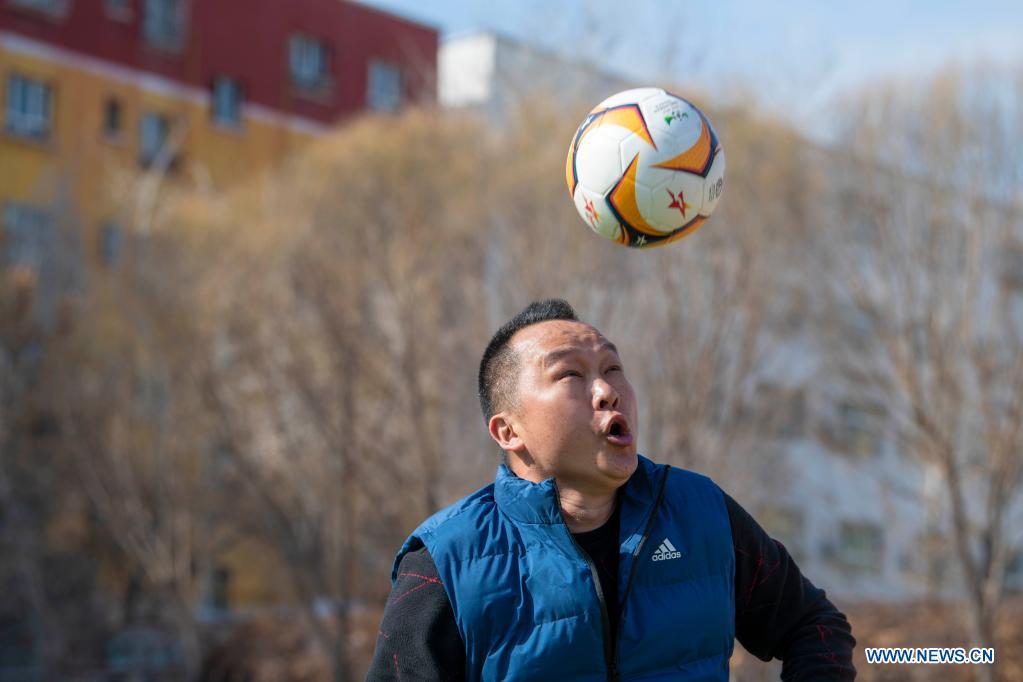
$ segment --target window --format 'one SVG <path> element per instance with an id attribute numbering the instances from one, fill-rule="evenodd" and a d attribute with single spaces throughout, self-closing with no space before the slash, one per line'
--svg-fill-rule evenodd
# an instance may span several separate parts
<path id="1" fill-rule="evenodd" d="M 107 16 L 112 19 L 118 21 L 126 22 L 131 20 L 133 15 L 131 4 L 131 0 L 104 0 L 104 6 Z"/>
<path id="2" fill-rule="evenodd" d="M 104 106 L 103 127 L 103 132 L 106 137 L 116 137 L 120 135 L 122 124 L 122 109 L 119 100 L 112 97 L 107 99 Z"/>
<path id="3" fill-rule="evenodd" d="M 837 316 L 838 330 L 850 347 L 859 350 L 867 350 L 873 344 L 877 343 L 878 334 L 882 331 L 880 317 L 865 305 L 850 301 L 838 305 L 834 310 Z"/>
<path id="4" fill-rule="evenodd" d="M 821 431 L 820 435 L 825 444 L 839 453 L 856 457 L 872 457 L 880 454 L 882 439 L 882 420 L 885 412 L 881 406 L 862 402 L 843 402 L 838 405 L 837 413 Z"/>
<path id="5" fill-rule="evenodd" d="M 6 103 L 6 120 L 5 124 L 7 131 L 20 136 L 37 139 L 45 139 L 51 134 L 52 103 L 52 88 L 44 82 L 13 74 L 8 77 Z"/>
<path id="6" fill-rule="evenodd" d="M 805 392 L 801 389 L 785 387 L 771 382 L 762 382 L 758 385 L 753 409 L 757 428 L 767 435 L 779 438 L 796 438 L 803 435 L 806 412 Z"/>
<path id="7" fill-rule="evenodd" d="M 149 44 L 163 49 L 180 50 L 184 43 L 185 21 L 185 11 L 184 0 L 144 0 L 144 15 L 142 24 L 144 38 Z"/>
<path id="8" fill-rule="evenodd" d="M 7 5 L 17 8 L 22 8 L 36 11 L 50 15 L 54 17 L 62 17 L 66 16 L 70 4 L 70 0 L 7 0 Z"/>
<path id="9" fill-rule="evenodd" d="M 326 85 L 327 75 L 327 52 L 325 43 L 317 39 L 301 35 L 294 35 L 290 38 L 289 47 L 289 59 L 291 79 L 295 86 L 305 89 L 319 89 Z"/>
<path id="10" fill-rule="evenodd" d="M 166 375 L 158 372 L 147 372 L 134 377 L 131 398 L 131 409 L 134 414 L 144 419 L 157 419 L 166 414 L 170 401 L 171 393 Z"/>
<path id="11" fill-rule="evenodd" d="M 952 564 L 948 535 L 933 524 L 929 524 L 916 533 L 912 542 L 901 548 L 898 560 L 898 568 L 906 578 L 923 583 L 930 589 L 937 589 L 947 580 L 951 578 L 949 568 Z"/>
<path id="12" fill-rule="evenodd" d="M 210 455 L 206 460 L 208 467 L 206 475 L 215 481 L 224 481 L 236 475 L 235 462 L 236 464 L 236 457 L 232 449 L 228 443 L 223 441 L 212 444 Z M 218 354 L 222 354 L 222 348 L 214 348 L 214 353 Z M 221 346 L 220 340 L 217 341 L 216 346 Z"/>
<path id="13" fill-rule="evenodd" d="M 876 421 L 882 412 L 878 407 L 853 404 L 842 404 L 840 408 L 840 432 L 848 450 L 858 455 L 872 456 L 877 454 L 880 448 L 880 435 Z"/>
<path id="14" fill-rule="evenodd" d="M 1023 244 L 1017 243 L 1011 243 L 1000 249 L 1000 277 L 1003 286 L 1009 289 L 1019 291 L 1023 291 Z"/>
<path id="15" fill-rule="evenodd" d="M 840 565 L 846 568 L 874 572 L 880 572 L 883 555 L 883 530 L 879 525 L 868 522 L 860 522 L 844 521 L 840 523 L 838 545 L 835 552 L 835 558 Z"/>
<path id="16" fill-rule="evenodd" d="M 42 263 L 46 247 L 50 239 L 51 225 L 50 216 L 44 209 L 24 203 L 12 202 L 5 204 L 2 217 L 2 252 L 2 259 L 5 264 L 27 266 L 38 270 Z"/>
<path id="17" fill-rule="evenodd" d="M 909 351 L 911 352 L 913 360 L 918 364 L 926 362 L 930 345 L 930 328 L 926 319 L 915 319 L 907 322 L 900 331 Z"/>
<path id="18" fill-rule="evenodd" d="M 219 77 L 214 80 L 213 88 L 212 107 L 213 120 L 217 123 L 232 126 L 239 126 L 241 122 L 241 86 L 237 80 L 226 77 Z"/>
<path id="19" fill-rule="evenodd" d="M 106 648 L 106 656 L 103 664 L 110 673 L 107 678 L 118 679 L 142 679 L 146 680 L 169 679 L 185 679 L 183 650 L 175 636 L 159 629 L 139 625 L 124 628 L 108 640 Z"/>
<path id="20" fill-rule="evenodd" d="M 170 128 L 170 119 L 165 115 L 151 112 L 147 112 L 142 115 L 140 126 L 140 163 L 145 167 L 149 167 L 163 150 L 167 142 Z"/>
<path id="21" fill-rule="evenodd" d="M 0 621 L 0 661 L 6 670 L 33 670 L 38 664 L 39 631 L 37 622 L 30 618 L 6 616 Z M 14 673 L 9 673 L 13 677 Z"/>
<path id="22" fill-rule="evenodd" d="M 103 225 L 100 232 L 100 256 L 104 264 L 109 265 L 113 265 L 119 262 L 122 246 L 122 229 L 119 223 L 113 222 L 108 222 Z"/>
<path id="23" fill-rule="evenodd" d="M 400 69 L 396 66 L 379 60 L 373 60 L 369 63 L 367 104 L 371 108 L 379 111 L 396 112 L 402 107 L 402 86 Z"/>
<path id="24" fill-rule="evenodd" d="M 1013 594 L 1023 593 L 1023 550 L 1010 552 L 1010 557 L 1007 563 L 1004 581 L 1004 587 L 1005 591 Z"/>
<path id="25" fill-rule="evenodd" d="M 215 609 L 222 610 L 226 610 L 230 604 L 229 598 L 230 594 L 231 570 L 224 567 L 218 567 L 213 572 L 211 577 L 210 594 L 210 606 Z"/>
<path id="26" fill-rule="evenodd" d="M 803 538 L 804 532 L 804 519 L 799 510 L 783 506 L 773 505 L 767 505 L 761 509 L 757 515 L 757 520 L 770 536 L 782 542 L 786 547 L 791 555 L 798 560 L 804 558 Z"/>

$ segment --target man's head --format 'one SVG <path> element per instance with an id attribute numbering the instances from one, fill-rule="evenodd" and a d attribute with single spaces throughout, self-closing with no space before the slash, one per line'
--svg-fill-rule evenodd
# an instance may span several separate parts
<path id="1" fill-rule="evenodd" d="M 614 345 L 593 327 L 578 320 L 570 305 L 560 300 L 535 301 L 501 327 L 488 344 L 479 369 L 479 397 L 490 435 L 509 456 L 509 463 L 518 475 L 537 481 L 552 475 L 577 487 L 599 492 L 615 488 L 625 482 L 636 467 L 635 433 L 638 428 L 635 395 Z"/>

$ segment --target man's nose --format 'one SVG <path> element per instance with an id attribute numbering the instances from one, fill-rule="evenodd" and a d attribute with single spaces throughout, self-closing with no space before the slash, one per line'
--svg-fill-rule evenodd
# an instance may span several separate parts
<path id="1" fill-rule="evenodd" d="M 619 395 L 611 385 L 606 381 L 602 379 L 598 379 L 594 382 L 593 391 L 593 400 L 594 408 L 599 410 L 612 409 L 617 409 L 619 402 Z"/>

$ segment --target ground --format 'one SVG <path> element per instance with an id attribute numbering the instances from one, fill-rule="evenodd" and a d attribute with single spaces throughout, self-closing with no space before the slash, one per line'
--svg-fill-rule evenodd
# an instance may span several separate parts
<path id="1" fill-rule="evenodd" d="M 854 606 L 839 600 L 835 603 L 849 616 L 858 645 L 855 654 L 858 682 L 912 682 L 930 680 L 954 682 L 971 680 L 971 666 L 939 665 L 867 665 L 863 651 L 866 646 L 937 647 L 945 646 L 969 648 L 975 644 L 967 634 L 965 605 L 957 603 L 861 603 Z M 230 678 L 213 675 L 210 679 L 243 679 L 239 673 L 252 682 L 331 682 L 330 661 L 312 640 L 307 626 L 301 618 L 261 616 L 217 637 L 218 648 L 208 659 L 221 675 L 230 669 Z M 1006 600 L 997 628 L 996 657 L 1001 682 L 1023 682 L 1023 596 Z M 374 648 L 381 609 L 360 609 L 354 614 L 355 628 L 351 636 L 354 679 L 363 679 Z M 773 682 L 780 679 L 780 663 L 766 664 L 752 657 L 737 645 L 731 662 L 732 682 Z"/>

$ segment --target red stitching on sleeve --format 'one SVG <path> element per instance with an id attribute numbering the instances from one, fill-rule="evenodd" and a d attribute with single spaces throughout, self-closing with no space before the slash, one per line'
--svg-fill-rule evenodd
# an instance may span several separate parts
<path id="1" fill-rule="evenodd" d="M 399 573 L 397 577 L 406 576 L 416 577 L 426 581 L 436 583 L 440 583 L 440 579 L 437 577 L 432 577 L 426 576 L 419 574 L 405 572 L 407 573 Z"/>
<path id="2" fill-rule="evenodd" d="M 756 569 L 752 577 L 751 583 L 745 595 L 742 596 L 741 600 L 744 606 L 748 606 L 755 588 L 766 583 L 777 570 L 780 566 L 781 561 L 779 560 L 774 564 L 762 578 L 759 577 L 761 569 L 765 563 L 763 547 L 758 549 Z M 738 548 L 739 552 L 747 556 L 752 556 L 747 552 Z"/>
<path id="3" fill-rule="evenodd" d="M 440 579 L 435 577 L 431 577 L 410 573 L 402 573 L 398 576 L 410 576 L 422 579 L 424 582 L 408 590 L 396 598 L 393 603 L 397 603 L 414 592 L 431 584 L 441 585 Z"/>
<path id="4" fill-rule="evenodd" d="M 831 663 L 838 663 L 837 655 L 827 642 L 827 638 L 831 636 L 833 630 L 829 627 L 821 624 L 815 624 L 822 643 L 827 650 L 827 653 L 821 653 L 822 656 Z"/>

